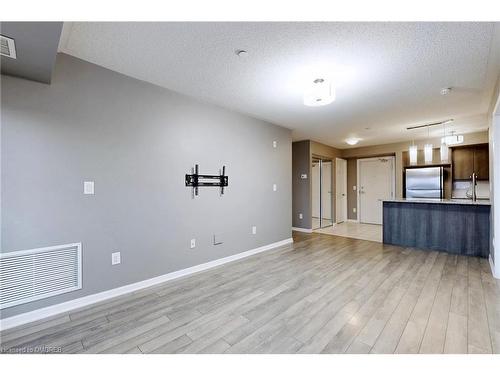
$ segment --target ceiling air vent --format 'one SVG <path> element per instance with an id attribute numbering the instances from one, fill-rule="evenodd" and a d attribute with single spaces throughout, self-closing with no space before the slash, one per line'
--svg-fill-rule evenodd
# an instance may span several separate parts
<path id="1" fill-rule="evenodd" d="M 16 59 L 16 52 L 14 39 L 9 38 L 3 35 L 0 35 L 0 47 L 1 55 L 4 56 L 11 58 Z"/>
<path id="2" fill-rule="evenodd" d="M 15 252 L 0 253 L 0 309 L 9 307 L 80 289 L 82 285 L 82 256 L 81 243 L 70 244 Z"/>

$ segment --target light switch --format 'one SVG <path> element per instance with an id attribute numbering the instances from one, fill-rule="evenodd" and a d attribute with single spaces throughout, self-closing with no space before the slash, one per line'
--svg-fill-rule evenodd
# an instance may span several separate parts
<path id="1" fill-rule="evenodd" d="M 357 209 L 355 207 L 352 209 L 354 214 L 355 213 L 357 212 Z"/>
<path id="2" fill-rule="evenodd" d="M 307 174 L 301 174 L 301 179 L 307 179 Z"/>
<path id="3" fill-rule="evenodd" d="M 116 265 L 121 263 L 121 253 L 119 252 L 115 252 L 111 254 L 112 256 L 112 265 Z"/>
<path id="4" fill-rule="evenodd" d="M 254 234 L 255 235 L 257 231 L 257 227 L 256 226 L 252 226 L 252 234 Z"/>
<path id="5" fill-rule="evenodd" d="M 191 239 L 190 244 L 190 248 L 192 249 L 196 247 L 196 239 Z"/>
<path id="6" fill-rule="evenodd" d="M 277 191 L 277 185 L 275 184 L 273 184 L 273 191 Z"/>
<path id="7" fill-rule="evenodd" d="M 357 188 L 354 184 L 353 189 L 353 191 L 356 191 Z"/>
<path id="8" fill-rule="evenodd" d="M 84 181 L 84 194 L 89 195 L 93 195 L 94 193 L 94 181 Z"/>

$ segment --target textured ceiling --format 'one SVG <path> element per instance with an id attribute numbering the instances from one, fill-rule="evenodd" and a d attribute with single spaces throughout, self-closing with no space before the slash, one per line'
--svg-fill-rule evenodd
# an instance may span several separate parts
<path id="1" fill-rule="evenodd" d="M 453 128 L 461 133 L 487 129 L 486 115 L 496 77 L 500 69 L 498 25 L 490 23 L 262 23 L 65 23 L 59 49 L 63 52 L 136 78 L 292 129 L 294 139 L 310 139 L 347 149 L 344 139 L 354 136 L 362 139 L 358 146 L 386 143 L 427 136 L 427 131 L 406 131 L 407 126 L 452 118 L 456 119 Z M 333 104 L 322 107 L 307 107 L 301 102 L 305 84 L 315 78 L 327 75 L 332 77 L 336 87 L 337 99 Z M 450 86 L 455 88 L 449 96 L 441 96 L 439 89 Z M 242 59 L 234 54 L 237 49 L 247 49 L 248 55 Z M 430 135 L 437 135 L 442 129 L 435 129 Z"/>

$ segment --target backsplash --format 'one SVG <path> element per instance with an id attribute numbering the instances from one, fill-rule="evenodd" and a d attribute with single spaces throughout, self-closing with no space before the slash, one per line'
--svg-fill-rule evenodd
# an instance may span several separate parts
<path id="1" fill-rule="evenodd" d="M 463 198 L 465 199 L 469 199 L 466 194 L 467 190 L 471 189 L 471 181 L 455 181 L 453 183 L 452 198 L 459 199 Z M 489 181 L 478 181 L 476 189 L 477 199 L 490 199 L 490 186 Z"/>

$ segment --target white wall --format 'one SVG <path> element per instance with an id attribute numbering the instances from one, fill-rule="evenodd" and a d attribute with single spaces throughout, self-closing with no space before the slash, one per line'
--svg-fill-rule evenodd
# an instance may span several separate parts
<path id="1" fill-rule="evenodd" d="M 500 209 L 495 209 L 495 200 L 500 200 L 500 109 L 497 101 L 497 103 L 495 114 L 493 117 L 490 129 L 490 182 L 492 210 L 491 221 L 491 229 L 493 238 L 490 259 L 493 276 L 500 279 Z"/>

